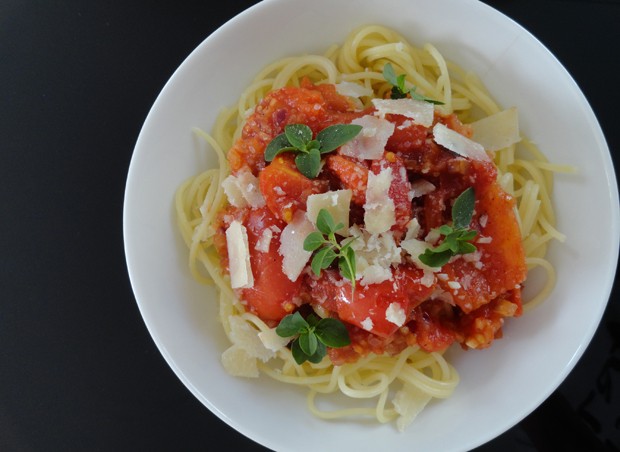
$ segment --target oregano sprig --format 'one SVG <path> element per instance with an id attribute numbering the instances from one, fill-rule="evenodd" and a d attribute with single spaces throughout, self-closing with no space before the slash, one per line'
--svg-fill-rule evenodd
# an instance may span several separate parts
<path id="1" fill-rule="evenodd" d="M 316 225 L 318 230 L 311 233 L 304 239 L 304 250 L 315 252 L 311 262 L 311 267 L 316 276 L 320 276 L 321 270 L 328 268 L 334 261 L 337 257 L 339 270 L 343 277 L 350 280 L 354 290 L 355 286 L 356 267 L 355 260 L 355 251 L 350 247 L 355 238 L 346 239 L 340 244 L 336 238 L 336 233 L 345 226 L 341 223 L 336 224 L 330 212 L 324 208 L 319 211 L 317 216 Z"/>
<path id="2" fill-rule="evenodd" d="M 271 162 L 279 153 L 290 152 L 296 153 L 295 162 L 300 172 L 309 178 L 315 178 L 320 171 L 321 163 L 321 155 L 333 151 L 355 137 L 361 131 L 362 126 L 351 124 L 338 124 L 329 126 L 318 132 L 314 140 L 311 128 L 304 124 L 290 124 L 285 127 L 285 131 L 274 138 L 266 147 L 264 157 L 267 162 Z"/>
<path id="3" fill-rule="evenodd" d="M 406 98 L 409 93 L 412 99 L 423 101 L 439 105 L 443 105 L 443 102 L 427 97 L 416 92 L 417 87 L 413 86 L 409 89 L 406 88 L 405 83 L 406 74 L 401 74 L 397 76 L 390 62 L 384 65 L 383 72 L 383 77 L 392 85 L 391 96 L 392 99 L 397 99 Z"/>
<path id="4" fill-rule="evenodd" d="M 425 249 L 425 252 L 419 255 L 419 259 L 425 264 L 431 267 L 442 267 L 455 255 L 475 252 L 477 248 L 471 241 L 477 236 L 477 231 L 470 229 L 469 228 L 473 213 L 475 202 L 475 190 L 471 187 L 463 191 L 456 199 L 451 210 L 452 218 L 452 225 L 444 224 L 437 229 L 444 237 L 443 241 L 437 247 Z"/>
<path id="5" fill-rule="evenodd" d="M 293 314 L 289 314 L 282 319 L 276 329 L 276 333 L 282 337 L 294 337 L 291 344 L 291 350 L 293 357 L 298 364 L 301 364 L 307 360 L 313 363 L 319 363 L 326 354 L 326 347 L 336 348 L 345 346 L 350 344 L 350 338 L 347 330 L 343 323 L 337 319 L 333 318 L 320 318 L 311 312 L 305 320 L 298 311 Z"/>

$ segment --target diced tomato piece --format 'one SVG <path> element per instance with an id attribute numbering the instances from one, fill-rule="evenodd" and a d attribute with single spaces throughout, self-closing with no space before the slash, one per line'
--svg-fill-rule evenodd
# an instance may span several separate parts
<path id="1" fill-rule="evenodd" d="M 325 271 L 318 280 L 311 281 L 312 296 L 323 308 L 336 313 L 341 320 L 367 330 L 378 336 L 387 337 L 393 334 L 398 328 L 406 323 L 411 309 L 429 297 L 434 288 L 425 286 L 420 282 L 424 272 L 416 268 L 403 266 L 393 270 L 393 280 L 388 280 L 381 283 L 362 286 L 357 282 L 354 292 L 349 281 L 342 279 L 337 272 L 331 270 Z M 396 321 L 402 311 L 402 321 Z"/>
<path id="2" fill-rule="evenodd" d="M 265 200 L 266 204 L 277 218 L 288 223 L 292 220 L 294 213 L 299 209 L 306 210 L 306 202 L 309 195 L 328 191 L 328 182 L 321 179 L 310 179 L 299 172 L 294 161 L 294 156 L 290 153 L 284 153 L 277 156 L 259 175 L 259 186 Z"/>
<path id="3" fill-rule="evenodd" d="M 425 302 L 413 311 L 413 320 L 409 325 L 416 337 L 417 344 L 423 349 L 429 352 L 439 351 L 443 351 L 455 341 L 457 337 L 455 332 L 454 315 L 450 305 L 440 300 L 430 300 Z"/>
<path id="4" fill-rule="evenodd" d="M 249 211 L 245 224 L 247 230 L 250 254 L 250 261 L 254 278 L 254 283 L 253 287 L 242 290 L 242 298 L 247 304 L 248 308 L 262 319 L 268 321 L 278 321 L 294 309 L 293 299 L 299 295 L 302 282 L 301 278 L 294 282 L 289 279 L 282 271 L 282 256 L 277 252 L 280 244 L 279 234 L 274 233 L 267 253 L 256 250 L 256 244 L 265 230 L 274 226 L 281 230 L 285 227 L 285 223 L 275 217 L 267 207 L 263 208 Z"/>
<path id="5" fill-rule="evenodd" d="M 330 154 L 326 160 L 326 166 L 331 175 L 337 180 L 338 188 L 349 189 L 352 191 L 352 203 L 362 207 L 365 202 L 365 196 L 368 178 L 368 167 L 363 163 L 348 157 L 336 154 Z"/>
<path id="6" fill-rule="evenodd" d="M 240 139 L 235 142 L 227 155 L 230 166 L 233 173 L 247 166 L 255 175 L 265 166 L 264 151 L 271 140 L 284 131 L 285 126 L 289 124 L 304 124 L 310 127 L 315 135 L 321 130 L 330 125 L 338 123 L 349 123 L 355 118 L 363 115 L 363 112 L 355 111 L 349 99 L 337 93 L 333 85 L 314 85 L 307 80 L 302 83 L 302 87 L 286 87 L 268 93 L 256 107 L 254 113 L 246 120 Z"/>

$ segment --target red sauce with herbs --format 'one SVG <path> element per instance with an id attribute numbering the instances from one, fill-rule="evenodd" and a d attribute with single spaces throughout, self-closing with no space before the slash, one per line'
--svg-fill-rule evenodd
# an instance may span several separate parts
<path id="1" fill-rule="evenodd" d="M 258 178 L 266 206 L 259 209 L 228 207 L 220 216 L 216 247 L 227 265 L 224 231 L 232 219 L 241 220 L 247 229 L 254 280 L 253 288 L 239 290 L 238 295 L 247 308 L 273 326 L 288 313 L 313 306 L 345 323 L 350 334 L 351 345 L 329 350 L 329 356 L 335 364 L 354 361 L 370 352 L 395 354 L 416 343 L 426 351 L 440 351 L 457 342 L 466 348 L 485 348 L 502 335 L 503 318 L 521 315 L 521 285 L 525 278 L 526 268 L 518 224 L 513 212 L 514 200 L 502 190 L 496 182 L 497 172 L 492 163 L 463 158 L 436 144 L 430 137 L 432 128 L 413 124 L 400 115 L 385 115 L 396 127 L 380 160 L 357 160 L 335 152 L 326 155 L 321 173 L 315 180 L 300 174 L 290 154 L 281 154 L 271 162 L 265 162 L 263 155 L 267 144 L 289 124 L 299 123 L 308 125 L 315 134 L 331 124 L 346 123 L 372 112 L 372 108 L 361 111 L 355 109 L 349 99 L 338 94 L 333 85 L 314 85 L 305 81 L 301 87 L 288 87 L 272 92 L 265 97 L 245 124 L 241 137 L 228 153 L 232 174 L 248 169 Z M 336 267 L 323 271 L 319 278 L 305 271 L 293 282 L 283 273 L 278 234 L 273 235 L 268 251 L 256 251 L 255 245 L 264 228 L 282 230 L 298 210 L 304 210 L 308 196 L 330 190 L 348 189 L 352 191 L 350 224 L 363 223 L 363 210 L 368 173 L 390 166 L 394 176 L 388 195 L 394 201 L 396 221 L 392 229 L 397 242 L 403 237 L 408 222 L 415 217 L 420 225 L 422 238 L 430 230 L 451 221 L 451 202 L 468 187 L 473 187 L 476 194 L 475 209 L 471 225 L 485 241 L 476 243 L 477 251 L 473 256 L 454 259 L 433 274 L 432 282 L 423 281 L 424 272 L 405 260 L 394 269 L 392 280 L 364 286 L 357 284 L 352 298 L 351 284 L 340 275 Z M 445 116 L 435 113 L 435 120 L 466 136 L 471 134 L 454 114 Z M 437 187 L 431 193 L 409 200 L 411 183 L 421 178 Z M 385 317 L 386 308 L 396 302 L 406 314 L 406 322 L 399 327 Z M 372 321 L 372 331 L 366 331 L 363 327 L 368 318 Z"/>

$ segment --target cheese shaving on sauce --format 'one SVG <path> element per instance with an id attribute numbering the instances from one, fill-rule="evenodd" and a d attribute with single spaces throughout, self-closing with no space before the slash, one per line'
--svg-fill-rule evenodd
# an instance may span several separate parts
<path id="1" fill-rule="evenodd" d="M 234 220 L 226 230 L 226 238 L 229 261 L 229 271 L 231 279 L 231 286 L 233 289 L 238 288 L 249 288 L 253 286 L 254 280 L 251 267 L 247 231 L 241 222 Z"/>
<path id="2" fill-rule="evenodd" d="M 491 161 L 490 157 L 486 154 L 484 147 L 480 144 L 468 138 L 440 123 L 437 123 L 433 128 L 434 141 L 445 148 L 464 157 L 482 161 Z"/>
<path id="3" fill-rule="evenodd" d="M 242 170 L 236 175 L 229 175 L 222 183 L 222 187 L 227 196 L 229 203 L 235 207 L 243 208 L 249 205 L 253 208 L 259 208 L 265 206 L 265 201 L 259 189 L 259 182 L 257 177 L 253 175 L 250 171 Z"/>
<path id="4" fill-rule="evenodd" d="M 354 119 L 351 124 L 363 126 L 363 130 L 352 140 L 346 143 L 341 147 L 339 152 L 344 155 L 362 160 L 376 160 L 382 157 L 388 140 L 393 133 L 395 128 L 394 124 L 385 119 L 369 115 Z"/>
<path id="5" fill-rule="evenodd" d="M 306 201 L 307 217 L 313 225 L 316 225 L 316 221 L 318 214 L 321 209 L 326 209 L 331 215 L 336 225 L 341 222 L 344 226 L 338 233 L 346 232 L 349 227 L 349 216 L 350 204 L 353 192 L 349 189 L 343 189 L 341 190 L 330 191 L 323 193 L 310 195 Z"/>
<path id="6" fill-rule="evenodd" d="M 417 124 L 428 127 L 432 125 L 434 118 L 434 108 L 431 103 L 408 98 L 401 99 L 372 99 L 372 102 L 376 109 L 378 117 L 383 117 L 387 114 L 395 114 L 405 116 L 412 119 Z"/>
<path id="7" fill-rule="evenodd" d="M 292 281 L 296 281 L 306 265 L 312 253 L 303 249 L 303 244 L 305 239 L 310 233 L 314 231 L 314 225 L 308 220 L 304 211 L 298 210 L 295 214 L 292 221 L 284 228 L 281 234 L 279 252 L 283 256 L 282 269 L 286 276 Z"/>
<path id="8" fill-rule="evenodd" d="M 378 234 L 388 231 L 395 223 L 395 208 L 394 201 L 389 197 L 388 192 L 393 179 L 392 172 L 392 168 L 383 168 L 377 175 L 369 171 L 366 192 L 366 202 L 364 205 L 364 222 L 367 230 L 372 233 Z"/>

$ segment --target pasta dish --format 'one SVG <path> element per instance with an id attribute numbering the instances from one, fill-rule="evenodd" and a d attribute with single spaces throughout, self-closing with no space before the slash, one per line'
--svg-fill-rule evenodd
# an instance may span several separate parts
<path id="1" fill-rule="evenodd" d="M 218 156 L 219 166 L 199 171 L 178 188 L 175 201 L 178 224 L 189 251 L 189 267 L 195 279 L 218 288 L 220 321 L 232 345 L 222 353 L 222 364 L 231 375 L 242 377 L 268 376 L 283 383 L 305 387 L 310 411 L 323 419 L 369 417 L 381 422 L 394 421 L 402 431 L 433 398 L 448 398 L 460 381 L 456 370 L 443 354 L 451 346 L 469 350 L 484 349 L 502 337 L 503 326 L 544 300 L 556 284 L 553 265 L 545 258 L 550 241 L 565 239 L 557 229 L 551 200 L 553 173 L 569 169 L 548 162 L 543 153 L 519 131 L 517 107 L 501 108 L 476 76 L 445 58 L 431 43 L 417 48 L 395 31 L 380 25 L 366 25 L 353 30 L 340 45 L 334 45 L 322 53 L 283 58 L 265 67 L 241 94 L 236 105 L 221 112 L 211 132 L 195 131 Z M 544 274 L 544 284 L 523 296 L 531 270 Z"/>

